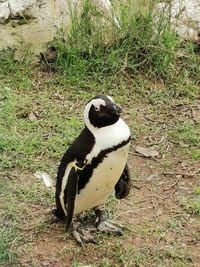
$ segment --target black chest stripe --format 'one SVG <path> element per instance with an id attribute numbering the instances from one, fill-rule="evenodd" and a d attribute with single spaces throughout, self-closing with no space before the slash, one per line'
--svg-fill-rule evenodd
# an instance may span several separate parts
<path id="1" fill-rule="evenodd" d="M 99 153 L 97 157 L 94 157 L 89 165 L 86 165 L 86 166 L 80 173 L 78 185 L 78 193 L 80 193 L 81 189 L 83 189 L 85 186 L 89 181 L 93 173 L 93 171 L 103 160 L 109 153 L 115 151 L 129 143 L 131 139 L 131 137 L 128 138 L 128 139 L 124 141 L 117 145 L 107 149 L 103 150 Z"/>

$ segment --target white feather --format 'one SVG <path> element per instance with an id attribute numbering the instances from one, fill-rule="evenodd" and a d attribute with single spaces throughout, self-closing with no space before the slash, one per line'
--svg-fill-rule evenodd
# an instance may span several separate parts
<path id="1" fill-rule="evenodd" d="M 99 153 L 99 152 L 108 148 L 110 148 L 117 145 L 126 140 L 130 137 L 130 132 L 129 128 L 125 122 L 120 118 L 115 124 L 100 128 L 96 128 L 91 125 L 90 122 L 87 126 L 89 129 L 93 134 L 95 138 L 95 144 L 92 150 L 87 156 L 86 158 L 88 163 L 90 163 L 93 157 L 96 157 Z"/>

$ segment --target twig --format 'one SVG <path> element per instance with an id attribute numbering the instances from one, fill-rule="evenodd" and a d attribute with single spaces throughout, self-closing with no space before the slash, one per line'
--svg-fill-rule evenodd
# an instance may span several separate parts
<path id="1" fill-rule="evenodd" d="M 155 119 L 153 119 L 145 115 L 144 116 L 145 119 L 150 121 L 153 122 L 157 122 L 162 124 L 166 124 L 164 123 L 166 122 Z"/>
<path id="2" fill-rule="evenodd" d="M 180 179 L 180 176 L 173 184 L 164 188 L 164 191 L 167 191 L 171 189 L 179 183 Z"/>
<path id="3" fill-rule="evenodd" d="M 155 203 L 154 198 L 155 194 L 154 196 L 152 186 L 149 188 L 148 186 L 144 186 L 151 192 L 151 203 L 152 203 L 155 214 L 156 214 L 157 207 Z"/>
<path id="4" fill-rule="evenodd" d="M 140 186 L 136 186 L 134 183 L 132 186 L 137 189 L 140 190 L 142 188 Z"/>
<path id="5" fill-rule="evenodd" d="M 177 191 L 178 191 L 180 184 L 178 183 L 177 187 L 169 194 L 166 196 L 162 198 L 161 196 L 161 199 L 164 200 L 170 197 Z"/>
<path id="6" fill-rule="evenodd" d="M 176 190 L 174 190 L 170 193 L 164 197 L 159 197 L 159 196 L 152 193 L 152 190 L 153 189 L 151 189 L 146 186 L 145 186 L 152 194 L 151 195 L 151 201 L 153 198 L 154 197 L 158 199 L 164 200 L 172 196 L 179 188 L 180 184 L 178 183 L 177 187 L 174 189 Z M 154 207 L 155 209 L 155 206 Z"/>
<path id="7" fill-rule="evenodd" d="M 158 159 L 154 157 L 152 157 L 153 160 L 157 162 L 162 166 L 163 166 L 163 163 Z"/>
<path id="8" fill-rule="evenodd" d="M 199 173 L 200 173 L 200 169 L 197 170 L 192 173 L 188 173 L 176 172 L 164 172 L 160 174 L 167 175 L 174 175 L 187 176 L 192 177 Z"/>
<path id="9" fill-rule="evenodd" d="M 136 153 L 129 151 L 129 154 L 135 156 L 136 156 L 147 159 L 156 161 L 158 163 L 162 166 L 163 166 L 163 163 L 158 159 L 154 157 L 145 157 L 144 155 L 137 153 Z"/>
<path id="10" fill-rule="evenodd" d="M 122 212 L 115 217 L 114 220 L 115 220 L 122 215 L 129 213 L 136 213 L 146 210 L 155 208 L 152 206 L 148 206 L 150 207 L 145 207 L 137 209 L 132 209 Z"/>

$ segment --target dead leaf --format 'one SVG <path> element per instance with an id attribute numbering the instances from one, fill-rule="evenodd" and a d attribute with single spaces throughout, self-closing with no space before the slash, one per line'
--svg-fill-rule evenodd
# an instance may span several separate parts
<path id="1" fill-rule="evenodd" d="M 153 148 L 142 147 L 137 145 L 137 146 L 134 147 L 135 151 L 139 154 L 143 156 L 148 158 L 149 157 L 154 157 L 152 158 L 157 157 L 159 156 L 159 152 L 155 150 L 151 149 Z"/>

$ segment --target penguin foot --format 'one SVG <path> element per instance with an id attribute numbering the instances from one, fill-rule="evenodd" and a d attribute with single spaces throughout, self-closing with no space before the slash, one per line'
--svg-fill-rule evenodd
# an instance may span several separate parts
<path id="1" fill-rule="evenodd" d="M 95 211 L 97 216 L 96 225 L 97 229 L 100 231 L 108 234 L 112 234 L 123 235 L 123 227 L 122 225 L 115 222 L 107 218 L 106 212 L 102 209 L 96 209 L 96 211 Z"/>
<path id="2" fill-rule="evenodd" d="M 81 247 L 84 247 L 85 243 L 90 243 L 97 244 L 96 240 L 94 238 L 90 233 L 90 232 L 84 229 L 83 229 L 82 225 L 78 222 L 77 221 L 73 221 L 72 224 L 72 234 L 74 238 Z"/>
<path id="3" fill-rule="evenodd" d="M 123 226 L 117 223 L 112 221 L 112 220 L 107 219 L 105 220 L 104 220 L 97 224 L 97 229 L 102 232 L 104 232 L 108 234 L 124 235 L 123 234 Z"/>

